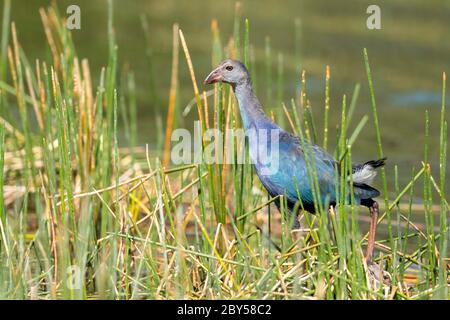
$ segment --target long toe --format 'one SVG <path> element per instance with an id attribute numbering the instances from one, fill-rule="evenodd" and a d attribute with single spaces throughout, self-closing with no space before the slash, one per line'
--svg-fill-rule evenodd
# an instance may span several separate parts
<path id="1" fill-rule="evenodd" d="M 378 287 L 381 282 L 384 286 L 390 286 L 392 282 L 392 279 L 390 274 L 386 271 L 381 268 L 380 265 L 373 263 L 369 263 L 367 266 L 368 276 L 370 281 L 374 288 Z"/>

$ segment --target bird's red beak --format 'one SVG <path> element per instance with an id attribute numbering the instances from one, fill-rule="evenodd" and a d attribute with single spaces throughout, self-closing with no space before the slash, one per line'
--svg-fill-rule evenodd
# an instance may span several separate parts
<path id="1" fill-rule="evenodd" d="M 204 79 L 204 84 L 211 84 L 222 81 L 223 80 L 222 76 L 220 72 L 220 67 L 219 67 L 215 69 L 206 77 L 205 81 Z"/>

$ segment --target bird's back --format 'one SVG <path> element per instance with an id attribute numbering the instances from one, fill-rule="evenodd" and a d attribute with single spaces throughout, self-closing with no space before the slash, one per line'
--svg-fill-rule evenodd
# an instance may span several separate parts
<path id="1" fill-rule="evenodd" d="M 336 183 L 340 181 L 335 175 L 340 175 L 338 163 L 330 154 L 320 147 L 307 141 L 301 142 L 300 138 L 279 128 L 278 135 L 269 137 L 271 152 L 266 152 L 272 156 L 265 164 L 254 160 L 257 173 L 262 183 L 271 196 L 286 195 L 289 206 L 294 206 L 300 197 L 303 208 L 310 212 L 315 213 L 314 189 L 313 185 L 317 182 L 319 190 L 320 205 L 332 204 L 336 203 Z M 378 196 L 379 192 L 368 185 L 373 173 L 373 169 L 384 164 L 383 160 L 378 163 L 372 161 L 361 165 L 355 165 L 353 170 L 354 182 L 354 193 L 356 202 Z M 261 146 L 261 141 L 250 142 L 250 150 Z M 273 170 L 266 175 L 264 169 L 269 162 Z M 274 165 L 275 161 L 279 165 Z"/>

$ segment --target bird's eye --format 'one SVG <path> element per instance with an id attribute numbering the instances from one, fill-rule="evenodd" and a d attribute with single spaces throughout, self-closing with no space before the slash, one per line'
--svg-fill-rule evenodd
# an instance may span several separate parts
<path id="1" fill-rule="evenodd" d="M 233 66 L 227 66 L 226 69 L 228 71 L 232 71 L 233 70 Z"/>

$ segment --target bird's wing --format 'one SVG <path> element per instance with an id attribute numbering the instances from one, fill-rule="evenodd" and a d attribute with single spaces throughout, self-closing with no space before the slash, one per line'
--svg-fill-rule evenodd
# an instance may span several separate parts
<path id="1" fill-rule="evenodd" d="M 315 183 L 315 176 L 307 169 L 312 167 L 317 177 L 317 181 L 320 191 L 320 197 L 322 204 L 336 202 L 336 181 L 340 180 L 336 178 L 336 174 L 340 175 L 340 167 L 338 162 L 327 152 L 322 148 L 307 141 L 301 142 L 300 138 L 288 132 L 282 131 L 279 137 L 279 170 L 273 175 L 265 177 L 259 176 L 262 182 L 272 196 L 279 195 L 286 195 L 291 204 L 297 202 L 299 193 L 302 201 L 311 208 L 314 204 L 313 188 L 311 182 Z M 368 180 L 365 178 L 372 178 L 374 169 L 384 164 L 384 159 L 376 161 L 370 161 L 360 165 L 353 165 L 353 177 L 354 193 L 357 201 L 378 196 L 379 192 L 374 188 L 367 184 Z"/>
<path id="2" fill-rule="evenodd" d="M 327 172 L 334 171 L 335 167 L 338 163 L 332 155 L 319 146 L 312 143 L 306 140 L 302 143 L 299 137 L 287 132 L 281 135 L 280 140 L 284 140 L 291 143 L 298 152 L 306 156 L 310 155 L 308 158 L 312 164 L 317 165 L 317 170 L 320 170 L 320 172 Z"/>
<path id="3" fill-rule="evenodd" d="M 282 131 L 279 137 L 279 159 L 280 165 L 279 172 L 275 175 L 267 179 L 269 186 L 268 191 L 270 187 L 280 194 L 285 194 L 293 201 L 298 198 L 299 192 L 303 202 L 314 203 L 313 190 L 311 186 L 311 180 L 314 184 L 314 178 L 308 170 L 307 162 L 305 158 L 309 160 L 308 164 L 313 166 L 317 175 L 317 181 L 319 186 L 322 203 L 327 199 L 329 201 L 335 201 L 335 171 L 334 166 L 336 162 L 333 157 L 321 148 L 305 141 L 303 145 L 298 137 L 290 133 Z"/>

